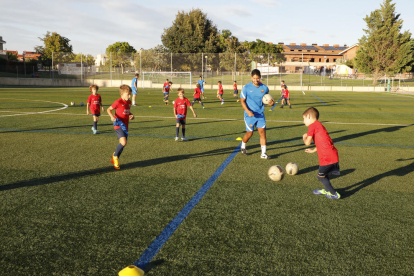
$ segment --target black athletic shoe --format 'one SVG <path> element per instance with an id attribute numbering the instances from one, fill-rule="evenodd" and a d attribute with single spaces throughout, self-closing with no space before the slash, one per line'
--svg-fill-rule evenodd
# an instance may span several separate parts
<path id="1" fill-rule="evenodd" d="M 247 150 L 245 148 L 241 148 L 241 152 L 243 155 L 247 155 Z"/>

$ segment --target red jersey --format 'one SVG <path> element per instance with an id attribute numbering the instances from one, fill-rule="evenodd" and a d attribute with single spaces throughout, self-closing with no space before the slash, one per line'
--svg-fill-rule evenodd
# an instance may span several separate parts
<path id="1" fill-rule="evenodd" d="M 284 89 L 283 92 L 283 97 L 285 98 L 289 98 L 289 91 L 286 89 Z"/>
<path id="2" fill-rule="evenodd" d="M 100 94 L 94 95 L 93 94 L 89 96 L 87 102 L 90 106 L 90 110 L 92 114 L 100 114 L 100 107 L 102 106 L 102 102 Z"/>
<path id="3" fill-rule="evenodd" d="M 195 92 L 194 97 L 195 99 L 199 99 L 200 98 L 201 90 L 200 88 L 195 88 Z"/>
<path id="4" fill-rule="evenodd" d="M 112 108 L 116 110 L 115 115 L 115 117 L 122 121 L 126 126 L 128 131 L 128 127 L 130 111 L 131 102 L 130 100 L 126 101 L 125 101 L 121 98 L 117 100 L 111 105 Z M 121 128 L 118 126 L 114 126 L 114 128 L 115 130 Z"/>
<path id="5" fill-rule="evenodd" d="M 169 94 L 170 89 L 170 85 L 169 84 L 165 86 L 164 91 L 164 92 L 168 92 Z"/>
<path id="6" fill-rule="evenodd" d="M 309 126 L 307 135 L 312 137 L 315 143 L 317 150 L 319 161 L 320 166 L 324 166 L 332 164 L 339 162 L 338 152 L 333 143 L 333 142 L 324 126 L 318 121 L 316 121 Z"/>
<path id="7" fill-rule="evenodd" d="M 165 82 L 163 86 L 164 86 L 163 92 L 167 92 L 165 90 L 165 87 L 169 86 L 169 82 Z"/>
<path id="8" fill-rule="evenodd" d="M 237 88 L 237 84 L 234 84 L 233 87 L 234 90 L 239 90 Z"/>
<path id="9" fill-rule="evenodd" d="M 219 86 L 219 94 L 223 94 L 223 88 L 221 84 Z"/>
<path id="10" fill-rule="evenodd" d="M 191 105 L 190 101 L 186 98 L 184 97 L 183 99 L 177 98 L 174 103 L 174 109 L 176 110 L 176 114 L 179 115 L 185 115 L 185 117 L 180 119 L 186 119 L 187 110 L 187 106 L 191 106 Z"/>

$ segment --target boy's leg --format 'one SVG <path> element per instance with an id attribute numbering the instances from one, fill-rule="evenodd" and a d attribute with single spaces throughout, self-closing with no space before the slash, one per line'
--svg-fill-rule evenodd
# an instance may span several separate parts
<path id="1" fill-rule="evenodd" d="M 270 159 L 266 152 L 267 148 L 266 143 L 266 128 L 257 128 L 258 131 L 260 136 L 261 154 L 261 158 L 264 159 Z"/>
<path id="2" fill-rule="evenodd" d="M 324 194 L 329 198 L 338 199 L 341 197 L 340 196 L 332 186 L 329 177 L 329 173 L 331 173 L 339 175 L 340 173 L 339 168 L 339 164 L 337 163 L 319 167 L 319 171 L 317 177 L 319 181 L 323 184 L 325 189 L 323 190 L 316 190 L 315 189 L 314 194 Z"/>
<path id="3" fill-rule="evenodd" d="M 185 134 L 186 120 L 181 120 L 182 133 L 182 137 L 181 139 L 182 141 L 186 141 L 187 139 L 185 138 Z"/>
<path id="4" fill-rule="evenodd" d="M 176 124 L 176 136 L 175 141 L 178 141 L 179 137 L 178 139 L 179 135 L 179 131 L 180 123 L 178 122 Z M 178 121 L 178 120 L 177 118 L 176 121 Z"/>
<path id="5" fill-rule="evenodd" d="M 199 102 L 204 109 L 204 106 L 201 100 Z"/>
<path id="6" fill-rule="evenodd" d="M 127 141 L 126 137 L 121 137 L 119 140 L 119 144 L 118 144 L 114 154 L 114 157 L 118 157 L 118 159 L 121 155 L 125 146 L 126 146 L 127 142 Z"/>

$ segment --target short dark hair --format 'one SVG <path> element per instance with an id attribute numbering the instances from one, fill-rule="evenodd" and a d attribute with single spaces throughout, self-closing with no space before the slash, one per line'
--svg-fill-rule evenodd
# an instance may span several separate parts
<path id="1" fill-rule="evenodd" d="M 173 84 L 172 81 L 169 81 L 169 84 Z"/>
<path id="2" fill-rule="evenodd" d="M 303 116 L 305 116 L 309 115 L 313 118 L 316 118 L 317 121 L 319 118 L 319 112 L 316 108 L 312 107 L 311 107 L 304 111 Z"/>
<path id="3" fill-rule="evenodd" d="M 139 77 L 139 74 L 137 73 L 134 75 L 137 77 Z"/>
<path id="4" fill-rule="evenodd" d="M 253 71 L 252 69 L 251 76 L 257 75 L 257 76 L 261 77 L 261 75 L 260 70 L 256 69 L 254 69 Z"/>

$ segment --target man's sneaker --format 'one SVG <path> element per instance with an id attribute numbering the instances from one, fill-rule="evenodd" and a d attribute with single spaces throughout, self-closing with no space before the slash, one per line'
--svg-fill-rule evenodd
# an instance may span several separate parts
<path id="1" fill-rule="evenodd" d="M 97 130 L 93 127 L 91 128 L 93 132 L 93 134 L 97 134 Z"/>
<path id="2" fill-rule="evenodd" d="M 291 108 L 293 107 L 289 106 L 290 109 L 293 109 Z"/>
<path id="3" fill-rule="evenodd" d="M 261 156 L 262 159 L 271 159 L 271 157 L 269 157 L 266 153 L 262 153 Z"/>
<path id="4" fill-rule="evenodd" d="M 224 101 L 222 101 L 221 104 L 222 106 L 224 103 Z"/>
<path id="5" fill-rule="evenodd" d="M 313 194 L 318 195 L 323 195 L 327 194 L 327 191 L 324 189 L 318 189 L 316 190 L 315 191 L 314 189 Z"/>
<path id="6" fill-rule="evenodd" d="M 112 154 L 111 162 L 114 166 L 115 169 L 120 169 L 119 162 L 119 161 L 118 157 L 116 157 L 113 155 Z"/>
<path id="7" fill-rule="evenodd" d="M 243 155 L 247 155 L 247 150 L 245 148 L 241 148 L 241 152 Z"/>
<path id="8" fill-rule="evenodd" d="M 338 199 L 340 198 L 340 194 L 337 192 L 334 193 L 336 194 L 330 194 L 332 193 L 328 192 L 325 194 L 325 198 L 326 197 L 330 199 Z"/>
<path id="9" fill-rule="evenodd" d="M 203 108 L 204 109 L 205 109 L 204 105 Z"/>
<path id="10" fill-rule="evenodd" d="M 179 141 L 179 137 L 175 137 L 175 141 Z"/>
<path id="11" fill-rule="evenodd" d="M 282 108 L 283 108 L 283 104 L 282 106 L 279 107 Z"/>
<path id="12" fill-rule="evenodd" d="M 183 138 L 182 136 L 181 141 L 188 141 L 188 139 L 184 137 Z"/>

